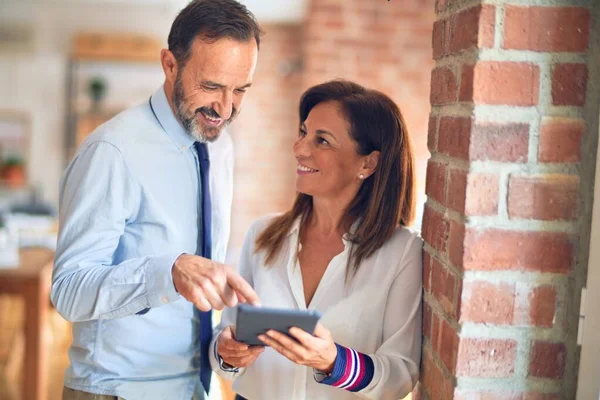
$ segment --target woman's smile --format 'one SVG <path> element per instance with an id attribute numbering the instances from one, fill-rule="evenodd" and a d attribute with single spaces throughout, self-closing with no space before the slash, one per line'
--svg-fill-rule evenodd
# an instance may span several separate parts
<path id="1" fill-rule="evenodd" d="M 318 172 L 320 170 L 310 168 L 299 163 L 297 165 L 297 174 L 300 175 L 305 175 Z"/>

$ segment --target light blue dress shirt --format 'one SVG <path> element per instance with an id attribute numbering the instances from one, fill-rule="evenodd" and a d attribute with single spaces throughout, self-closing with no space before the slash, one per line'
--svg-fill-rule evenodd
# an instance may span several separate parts
<path id="1" fill-rule="evenodd" d="M 73 341 L 69 353 L 71 363 L 65 375 L 65 385 L 77 390 L 123 397 L 128 400 L 180 399 L 190 400 L 199 383 L 199 324 L 192 304 L 180 296 L 174 288 L 171 272 L 174 261 L 182 253 L 194 254 L 197 250 L 200 199 L 198 162 L 192 139 L 176 120 L 161 87 L 151 98 L 152 109 L 148 102 L 125 111 L 100 127 L 86 139 L 65 172 L 60 184 L 60 228 L 53 275 L 51 298 L 59 313 L 73 324 Z M 233 152 L 230 138 L 225 132 L 217 142 L 209 144 L 211 163 L 210 185 L 213 208 L 213 260 L 223 261 L 228 241 L 232 193 Z M 149 306 L 150 311 L 142 315 L 135 314 Z"/>

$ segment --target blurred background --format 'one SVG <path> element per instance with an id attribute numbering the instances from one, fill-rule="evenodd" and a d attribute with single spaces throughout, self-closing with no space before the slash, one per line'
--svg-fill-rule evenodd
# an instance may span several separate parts
<path id="1" fill-rule="evenodd" d="M 93 129 L 125 108 L 145 101 L 161 84 L 164 78 L 158 59 L 160 49 L 165 47 L 170 26 L 177 13 L 188 2 L 180 0 L 0 0 L 0 216 L 0 273 L 32 258 L 23 252 L 33 246 L 46 248 L 51 256 L 56 237 L 56 215 L 59 179 L 78 145 Z M 294 195 L 295 162 L 290 149 L 298 127 L 297 105 L 300 95 L 309 86 L 334 78 L 347 78 L 390 95 L 399 105 L 404 115 L 417 157 L 418 205 L 417 226 L 421 220 L 426 166 L 430 76 L 433 65 L 431 50 L 432 27 L 435 18 L 433 0 L 242 0 L 256 16 L 265 32 L 253 85 L 241 114 L 229 129 L 234 139 L 236 155 L 232 231 L 228 261 L 234 264 L 248 226 L 258 216 L 287 209 Z M 25 305 L 22 298 L 2 289 L 10 284 L 0 287 L 0 399 L 25 399 L 21 388 L 26 342 L 32 332 L 25 332 Z M 70 341 L 68 325 L 52 309 L 41 326 L 44 347 L 47 351 L 48 366 L 39 370 L 47 381 L 47 399 L 59 399 L 62 391 L 62 374 L 68 362 L 66 352 Z M 43 269 L 32 261 L 31 271 Z"/>

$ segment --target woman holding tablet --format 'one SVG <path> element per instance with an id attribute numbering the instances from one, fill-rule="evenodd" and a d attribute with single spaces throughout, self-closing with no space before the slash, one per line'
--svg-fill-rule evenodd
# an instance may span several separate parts
<path id="1" fill-rule="evenodd" d="M 294 327 L 288 332 L 295 340 L 273 330 L 260 338 L 269 347 L 249 346 L 234 340 L 235 310 L 225 309 L 219 330 L 212 345 L 211 363 L 219 375 L 234 380 L 233 389 L 249 400 L 308 399 L 399 399 L 408 394 L 417 382 L 421 349 L 422 240 L 408 228 L 414 213 L 413 155 L 402 115 L 396 104 L 384 94 L 347 81 L 332 81 L 307 89 L 300 101 L 300 128 L 293 149 L 297 162 L 296 199 L 292 209 L 281 215 L 266 217 L 255 222 L 246 237 L 239 266 L 241 275 L 255 288 L 263 306 L 319 311 L 323 317 L 312 335 Z"/>

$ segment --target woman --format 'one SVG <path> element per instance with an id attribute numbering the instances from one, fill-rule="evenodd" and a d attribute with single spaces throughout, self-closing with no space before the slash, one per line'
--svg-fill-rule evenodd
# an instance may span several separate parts
<path id="1" fill-rule="evenodd" d="M 349 81 L 333 81 L 310 88 L 303 94 L 300 104 L 300 130 L 293 149 L 297 161 L 296 200 L 291 210 L 281 215 L 264 218 L 254 223 L 246 238 L 239 266 L 241 274 L 255 288 L 263 306 L 319 310 L 323 316 L 313 335 L 294 328 L 289 331 L 297 342 L 277 332 L 269 332 L 260 338 L 268 347 L 249 347 L 234 340 L 235 310 L 227 309 L 223 314 L 221 326 L 212 345 L 212 364 L 217 374 L 235 381 L 233 387 L 243 397 L 251 400 L 302 399 L 398 399 L 410 392 L 418 379 L 421 339 L 422 243 L 419 237 L 406 228 L 414 215 L 413 155 L 401 113 L 393 101 L 380 92 L 369 90 Z"/>

